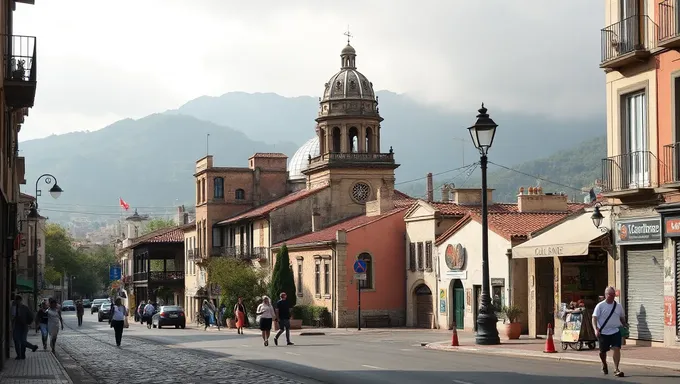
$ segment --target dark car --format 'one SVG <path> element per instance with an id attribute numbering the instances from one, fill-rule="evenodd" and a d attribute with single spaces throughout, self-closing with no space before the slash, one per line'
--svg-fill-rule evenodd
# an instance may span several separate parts
<path id="1" fill-rule="evenodd" d="M 186 325 L 186 320 L 184 311 L 182 307 L 178 306 L 170 305 L 161 306 L 152 317 L 152 327 L 161 329 L 164 326 L 173 326 L 176 328 L 180 328 L 184 329 Z"/>
<path id="2" fill-rule="evenodd" d="M 83 299 L 82 301 L 84 309 L 85 308 L 91 308 L 92 302 L 90 299 Z"/>
<path id="3" fill-rule="evenodd" d="M 101 322 L 104 320 L 108 320 L 110 318 L 112 306 L 110 301 L 106 301 L 100 305 L 98 312 L 98 321 Z"/>
<path id="4" fill-rule="evenodd" d="M 73 300 L 66 300 L 62 302 L 61 308 L 62 312 L 67 311 L 74 311 L 77 309 Z"/>
<path id="5" fill-rule="evenodd" d="M 102 303 L 110 301 L 107 299 L 96 299 L 92 302 L 91 307 L 91 314 L 98 312 L 99 308 L 100 307 Z"/>

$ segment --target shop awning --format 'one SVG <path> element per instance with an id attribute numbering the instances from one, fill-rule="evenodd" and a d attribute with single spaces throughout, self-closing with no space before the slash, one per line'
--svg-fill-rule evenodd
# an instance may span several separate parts
<path id="1" fill-rule="evenodd" d="M 17 277 L 16 282 L 16 287 L 17 293 L 32 293 L 33 291 L 33 282 L 28 280 L 21 277 Z"/>
<path id="2" fill-rule="evenodd" d="M 517 259 L 521 258 L 540 257 L 567 256 L 582 256 L 587 255 L 589 251 L 589 247 L 593 241 L 609 235 L 609 233 L 603 233 L 600 229 L 595 227 L 591 219 L 592 211 L 587 211 L 579 215 L 570 217 L 559 224 L 543 233 L 517 246 L 512 249 L 513 258 Z M 604 217 L 601 227 L 611 228 L 609 210 L 601 209 L 601 212 Z"/>

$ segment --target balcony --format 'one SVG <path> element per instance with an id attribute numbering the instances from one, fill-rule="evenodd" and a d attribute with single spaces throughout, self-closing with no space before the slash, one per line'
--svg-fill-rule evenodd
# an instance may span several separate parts
<path id="1" fill-rule="evenodd" d="M 658 46 L 665 48 L 680 48 L 680 26 L 678 23 L 680 9 L 678 0 L 665 0 L 658 4 L 659 22 L 659 37 Z"/>
<path id="2" fill-rule="evenodd" d="M 663 163 L 664 164 L 661 183 L 666 187 L 680 187 L 680 142 L 664 146 Z"/>
<path id="3" fill-rule="evenodd" d="M 238 257 L 243 260 L 258 260 L 262 261 L 267 260 L 269 247 L 253 247 L 249 249 L 247 247 L 233 246 L 231 247 L 214 247 L 213 250 L 214 256 Z"/>
<path id="4" fill-rule="evenodd" d="M 370 153 L 366 152 L 344 153 L 328 153 L 315 157 L 309 159 L 309 168 L 321 165 L 347 165 L 351 164 L 378 165 L 395 166 L 394 154 L 391 148 L 389 153 Z"/>
<path id="5" fill-rule="evenodd" d="M 179 271 L 160 271 L 142 272 L 134 273 L 133 278 L 134 282 L 166 282 L 183 280 L 185 274 L 183 270 Z"/>
<path id="6" fill-rule="evenodd" d="M 32 36 L 6 35 L 2 34 L 5 52 L 3 59 L 4 71 L 4 81 L 5 101 L 7 106 L 15 109 L 33 107 L 35 98 L 37 78 L 37 73 L 36 38 Z"/>
<path id="7" fill-rule="evenodd" d="M 651 151 L 637 151 L 606 158 L 602 160 L 602 194 L 607 197 L 618 197 L 618 198 L 646 193 L 652 193 L 657 184 L 654 179 L 655 173 L 659 164 L 658 158 Z"/>
<path id="8" fill-rule="evenodd" d="M 651 18 L 645 15 L 635 15 L 622 20 L 601 30 L 601 68 L 615 70 L 631 64 L 642 62 L 651 56 L 651 50 L 657 47 L 658 28 Z"/>

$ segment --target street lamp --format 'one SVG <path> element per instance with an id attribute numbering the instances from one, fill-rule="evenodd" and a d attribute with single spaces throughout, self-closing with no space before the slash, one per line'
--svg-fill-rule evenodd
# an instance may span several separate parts
<path id="1" fill-rule="evenodd" d="M 50 174 L 43 174 L 36 180 L 35 187 L 35 200 L 30 210 L 28 217 L 32 219 L 35 219 L 33 239 L 34 266 L 33 275 L 33 308 L 37 308 L 38 284 L 38 241 L 37 243 L 38 235 L 38 224 L 40 217 L 38 210 L 38 197 L 41 196 L 41 190 L 38 190 L 39 182 L 44 179 L 45 184 L 53 186 L 49 190 L 50 195 L 55 199 L 59 198 L 63 190 L 58 185 L 56 177 Z"/>
<path id="2" fill-rule="evenodd" d="M 601 230 L 601 232 L 605 233 L 609 231 L 609 228 L 605 227 L 601 227 L 604 217 L 600 211 L 601 203 L 596 203 L 593 214 L 591 216 L 591 220 L 592 220 L 595 227 Z"/>
<path id="3" fill-rule="evenodd" d="M 482 273 L 483 275 L 481 301 L 477 318 L 477 327 L 476 344 L 483 345 L 495 345 L 500 344 L 499 334 L 497 328 L 497 319 L 491 299 L 490 290 L 490 286 L 488 244 L 488 210 L 487 187 L 487 153 L 493 142 L 497 125 L 489 116 L 483 102 L 481 107 L 478 111 L 477 120 L 475 124 L 468 128 L 474 145 L 479 151 L 481 156 L 480 161 L 480 165 L 482 176 Z"/>

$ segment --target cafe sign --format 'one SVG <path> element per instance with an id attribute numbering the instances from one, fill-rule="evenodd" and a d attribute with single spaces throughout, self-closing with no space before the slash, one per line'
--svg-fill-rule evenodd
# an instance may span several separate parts
<path id="1" fill-rule="evenodd" d="M 661 217 L 656 218 L 644 218 L 620 220 L 616 222 L 616 244 L 619 245 L 642 244 L 654 244 L 662 242 L 662 232 Z"/>
<path id="2" fill-rule="evenodd" d="M 666 237 L 680 237 L 680 217 L 676 216 L 674 217 L 666 217 L 664 220 L 664 227 L 665 231 L 664 232 Z"/>

